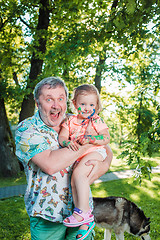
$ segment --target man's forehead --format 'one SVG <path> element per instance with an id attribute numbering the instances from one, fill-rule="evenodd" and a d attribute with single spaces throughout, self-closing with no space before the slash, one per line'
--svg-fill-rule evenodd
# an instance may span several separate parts
<path id="1" fill-rule="evenodd" d="M 52 87 L 48 85 L 44 85 L 41 90 L 41 92 L 43 95 L 47 95 L 50 94 L 48 95 L 55 94 L 55 92 L 58 96 L 58 94 L 61 95 L 65 95 L 66 97 L 65 89 L 61 86 L 57 85 L 59 86 Z"/>

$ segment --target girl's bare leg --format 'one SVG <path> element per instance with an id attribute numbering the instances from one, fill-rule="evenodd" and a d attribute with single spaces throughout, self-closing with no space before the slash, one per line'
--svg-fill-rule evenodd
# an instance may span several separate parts
<path id="1" fill-rule="evenodd" d="M 85 213 L 88 212 L 89 208 L 89 196 L 90 188 L 89 179 L 88 177 L 93 168 L 91 164 L 91 166 L 86 166 L 85 163 L 89 160 L 93 160 L 102 161 L 104 160 L 102 156 L 97 152 L 96 151 L 91 153 L 90 153 L 83 157 L 79 163 L 77 165 L 73 171 L 71 182 L 72 187 L 72 191 L 73 199 L 75 207 L 79 208 L 80 209 Z M 74 217 L 79 221 L 83 220 L 77 215 L 73 213 Z"/>

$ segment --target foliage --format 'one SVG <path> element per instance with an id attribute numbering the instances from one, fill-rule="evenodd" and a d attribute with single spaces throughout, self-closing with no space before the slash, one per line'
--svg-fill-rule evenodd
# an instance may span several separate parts
<path id="1" fill-rule="evenodd" d="M 30 97 L 34 107 L 32 91 L 38 81 L 45 77 L 53 75 L 62 77 L 65 81 L 69 89 L 70 97 L 74 87 L 84 83 L 94 83 L 101 90 L 101 94 L 104 101 L 109 102 L 110 106 L 114 105 L 115 109 L 107 120 L 111 133 L 112 141 L 126 149 L 122 156 L 127 158 L 129 163 L 135 162 L 141 169 L 145 169 L 145 171 L 151 167 L 145 163 L 143 155 L 149 154 L 151 156 L 153 152 L 159 152 L 159 110 L 157 106 L 159 102 L 159 54 L 158 50 L 159 44 L 159 24 L 160 18 L 159 1 L 137 0 L 116 0 L 102 1 L 98 0 L 80 1 L 74 0 L 70 1 L 55 0 L 57 1 L 47 0 L 26 1 L 10 0 L 6 1 L 2 0 L 0 4 L 0 9 L 3 14 L 0 19 L 0 94 L 4 97 L 10 122 L 16 124 L 25 99 L 29 106 L 25 105 L 24 111 L 28 111 L 28 116 L 31 108 Z M 124 90 L 127 84 L 132 87 L 132 91 L 122 96 L 121 93 L 110 93 L 108 90 L 109 81 L 116 82 L 120 90 Z"/>
<path id="2" fill-rule="evenodd" d="M 18 16 L 16 9 L 17 9 L 17 1 L 11 0 L 13 1 L 0 1 L 0 9 L 2 13 L 0 23 L 0 89 L 0 93 L 1 97 L 5 99 L 6 104 L 8 104 L 8 114 L 16 113 L 20 108 L 20 103 L 22 100 L 24 95 L 24 91 L 20 85 L 18 77 L 22 79 L 25 67 L 27 69 L 28 64 L 27 55 L 25 51 L 24 43 L 24 39 L 22 37 L 22 28 L 17 20 Z M 24 84 L 24 78 L 20 83 Z M 13 118 L 9 118 L 10 120 Z"/>
<path id="3" fill-rule="evenodd" d="M 132 90 L 123 96 L 112 93 L 108 96 L 109 101 L 114 101 L 116 110 L 113 114 L 117 119 L 114 120 L 115 124 L 111 126 L 113 130 L 117 129 L 119 132 L 116 131 L 117 142 L 115 137 L 114 139 L 123 149 L 119 157 L 123 159 L 127 159 L 128 164 L 136 163 L 140 182 L 142 177 L 150 176 L 150 165 L 143 158 L 148 155 L 151 157 L 153 153 L 158 152 L 160 148 L 159 127 L 159 62 L 159 55 L 157 51 L 157 46 L 159 43 L 159 39 L 157 33 L 153 30 L 146 29 L 145 36 L 146 37 L 142 42 L 142 46 L 139 45 L 140 41 L 139 37 L 137 36 L 138 41 L 130 46 L 130 51 L 127 53 L 125 49 L 125 45 L 119 49 L 119 53 L 123 54 L 124 62 L 119 65 L 121 71 L 121 75 L 124 79 L 120 79 L 119 82 L 123 83 L 122 88 L 129 83 L 129 85 Z M 114 72 L 113 79 L 116 75 L 119 75 L 119 71 Z M 126 60 L 126 54 L 129 57 Z"/>
<path id="4" fill-rule="evenodd" d="M 110 53 L 110 57 L 116 54 L 115 47 L 124 46 L 124 55 L 129 48 L 130 53 L 135 42 L 137 42 L 143 49 L 143 38 L 146 38 L 146 25 L 152 18 L 156 22 L 155 16 L 158 14 L 157 6 L 158 4 L 155 0 L 149 3 L 145 1 L 106 1 L 102 3 L 101 1 L 70 1 L 64 2 L 60 0 L 54 1 L 47 1 L 46 6 L 49 11 L 49 29 L 40 28 L 39 16 L 41 9 L 42 2 L 39 0 L 30 2 L 13 0 L 8 1 L 2 1 L 0 6 L 4 15 L 1 21 L 1 30 L 10 32 L 16 30 L 16 35 L 19 40 L 16 45 L 10 45 L 7 59 L 13 59 L 11 73 L 16 71 L 19 83 L 24 82 L 22 88 L 28 91 L 27 84 L 31 91 L 37 82 L 42 78 L 49 75 L 60 75 L 65 79 L 71 91 L 73 87 L 81 82 L 81 73 L 83 73 L 83 77 L 82 81 L 93 81 L 94 76 L 88 72 L 88 67 L 96 68 L 99 56 L 105 51 Z M 37 60 L 40 59 L 44 61 L 42 72 L 34 81 L 29 83 L 29 63 L 34 53 Z M 41 43 L 44 38 L 47 42 L 46 49 L 39 49 Z M 107 63 L 103 70 L 104 72 L 109 67 Z M 87 62 L 89 57 L 92 57 L 92 61 Z M 12 52 L 11 46 L 14 46 L 15 51 Z M 23 77 L 20 76 L 23 68 Z M 134 17 L 136 14 L 136 20 Z"/>
<path id="5" fill-rule="evenodd" d="M 133 162 L 129 164 L 128 163 L 127 159 L 123 158 L 117 158 L 117 157 L 122 151 L 122 149 L 118 149 L 113 146 L 113 144 L 111 144 L 111 146 L 113 153 L 113 159 L 110 167 L 110 171 L 112 172 L 119 171 L 123 171 L 132 169 L 136 169 L 137 165 L 136 162 Z M 159 166 L 160 156 L 160 154 L 155 154 L 151 157 L 147 156 L 143 158 L 143 164 L 148 163 L 152 168 L 158 166 Z"/>

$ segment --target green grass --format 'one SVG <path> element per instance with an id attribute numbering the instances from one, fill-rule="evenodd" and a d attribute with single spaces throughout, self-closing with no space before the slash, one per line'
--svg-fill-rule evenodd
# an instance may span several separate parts
<path id="1" fill-rule="evenodd" d="M 92 185 L 92 190 L 93 196 L 100 197 L 115 196 L 119 196 L 124 197 L 136 203 L 144 212 L 147 217 L 150 217 L 151 221 L 151 231 L 150 235 L 152 240 L 160 240 L 160 216 L 159 212 L 160 208 L 160 174 L 153 174 L 152 177 L 151 181 L 149 180 L 143 180 L 141 187 L 137 182 L 132 179 L 127 179 L 119 180 L 108 182 L 100 183 Z M 96 235 L 95 240 L 99 240 L 103 239 L 103 230 L 101 229 L 96 228 Z M 125 233 L 125 239 L 130 240 L 139 239 L 129 234 Z M 114 234 L 112 234 L 112 240 L 116 239 Z"/>
<path id="2" fill-rule="evenodd" d="M 95 184 L 91 186 L 93 196 L 101 197 L 112 196 L 122 196 L 130 200 L 135 202 L 138 206 L 142 208 L 146 216 L 151 218 L 151 233 L 150 235 L 152 240 L 160 240 L 160 216 L 159 211 L 160 207 L 160 174 L 153 174 L 151 180 L 143 180 L 141 186 L 133 179 L 125 179 Z M 31 240 L 30 235 L 29 218 L 26 212 L 23 197 L 14 197 L 4 200 L 0 200 L 0 239 L 9 240 Z M 136 168 L 135 165 L 128 166 L 125 160 L 116 159 L 116 155 L 120 153 L 116 150 L 114 150 L 114 157 L 110 169 L 112 171 L 119 171 Z M 26 184 L 25 174 L 22 172 L 18 178 L 0 178 L 0 187 L 13 186 L 15 185 Z M 146 158 L 146 160 L 150 162 L 153 167 L 159 165 L 160 159 L 160 155 L 155 155 L 154 158 Z M 95 240 L 102 240 L 104 230 L 97 227 L 95 229 Z M 125 240 L 133 240 L 140 239 L 125 233 Z M 112 240 L 115 240 L 115 236 L 113 232 L 112 236 Z"/>
<path id="3" fill-rule="evenodd" d="M 114 154 L 113 159 L 110 167 L 110 171 L 114 172 L 115 171 L 121 171 L 125 170 L 134 169 L 136 168 L 136 163 L 132 163 L 131 165 L 128 165 L 126 160 L 124 159 L 125 160 L 121 159 L 117 159 L 115 155 Z M 144 160 L 149 162 L 152 167 L 156 167 L 156 166 L 160 165 L 160 156 L 156 155 L 155 157 L 150 157 L 152 158 L 146 157 L 145 156 Z"/>
<path id="4" fill-rule="evenodd" d="M 160 174 L 153 174 L 151 181 L 147 180 L 144 180 L 141 186 L 136 182 L 133 181 L 133 179 L 126 179 L 107 182 L 95 184 L 91 186 L 93 196 L 101 197 L 112 196 L 123 196 L 130 200 L 135 202 L 138 206 L 142 208 L 146 216 L 151 218 L 151 240 L 160 240 L 160 216 L 159 212 L 160 200 Z M 30 240 L 29 218 L 26 212 L 24 204 L 23 197 L 14 197 L 4 200 L 0 200 L 0 230 L 0 239 L 9 240 L 14 240 L 12 239 L 21 240 Z M 96 235 L 95 240 L 103 240 L 103 230 L 96 227 L 95 230 Z M 133 240 L 140 239 L 125 233 L 125 240 Z M 112 235 L 112 240 L 115 240 L 115 234 Z"/>
<path id="5" fill-rule="evenodd" d="M 24 203 L 24 201 L 23 197 L 15 197 L 4 200 L 0 200 L 0 220 L 1 218 L 0 225 L 0 239 L 7 240 L 28 240 L 32 239 L 30 237 L 29 218 L 28 215 L 27 215 Z"/>
<path id="6" fill-rule="evenodd" d="M 0 187 L 5 187 L 10 186 L 21 185 L 26 184 L 26 180 L 25 173 L 23 172 L 21 172 L 19 176 L 14 178 L 0 178 Z"/>

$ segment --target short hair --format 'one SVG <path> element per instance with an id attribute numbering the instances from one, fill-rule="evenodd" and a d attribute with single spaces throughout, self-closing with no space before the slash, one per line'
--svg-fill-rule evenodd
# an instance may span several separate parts
<path id="1" fill-rule="evenodd" d="M 43 86 L 47 85 L 50 87 L 48 88 L 53 88 L 53 89 L 57 87 L 58 86 L 60 86 L 64 88 L 67 99 L 68 97 L 68 90 L 64 82 L 61 78 L 57 77 L 47 77 L 49 78 L 45 78 L 38 83 L 35 87 L 34 92 L 34 99 L 38 102 L 40 94 L 41 96 L 41 91 L 43 87 Z"/>
<path id="2" fill-rule="evenodd" d="M 97 108 L 95 109 L 97 114 L 98 113 L 101 111 L 102 111 L 102 107 L 100 97 L 99 91 L 98 90 L 94 85 L 90 84 L 84 84 L 82 85 L 81 85 L 74 89 L 72 102 L 76 102 L 78 95 L 85 95 L 89 93 L 90 94 L 95 94 L 97 97 Z"/>

